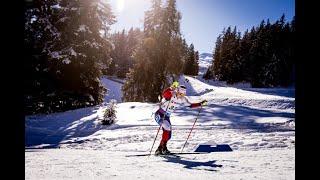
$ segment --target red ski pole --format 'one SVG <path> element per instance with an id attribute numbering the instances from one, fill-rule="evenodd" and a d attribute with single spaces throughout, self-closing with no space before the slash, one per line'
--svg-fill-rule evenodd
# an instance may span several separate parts
<path id="1" fill-rule="evenodd" d="M 190 132 L 184 145 L 181 151 L 181 153 L 182 153 L 185 146 L 189 138 L 194 127 L 197 120 L 202 109 L 202 104 L 201 107 L 198 113 L 193 125 Z"/>

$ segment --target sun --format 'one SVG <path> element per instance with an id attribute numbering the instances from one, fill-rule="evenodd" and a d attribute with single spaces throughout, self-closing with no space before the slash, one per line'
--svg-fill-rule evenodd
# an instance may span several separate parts
<path id="1" fill-rule="evenodd" d="M 125 4 L 125 0 L 116 0 L 117 11 L 120 12 L 122 12 L 124 8 Z"/>

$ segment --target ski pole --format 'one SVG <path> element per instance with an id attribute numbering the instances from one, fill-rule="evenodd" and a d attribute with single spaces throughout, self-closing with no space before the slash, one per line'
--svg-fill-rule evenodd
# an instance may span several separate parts
<path id="1" fill-rule="evenodd" d="M 188 136 L 186 141 L 181 151 L 181 153 L 182 153 L 185 146 L 189 138 L 194 127 L 197 120 L 202 109 L 202 104 L 201 107 L 198 113 L 193 125 Z"/>
<path id="2" fill-rule="evenodd" d="M 149 157 L 151 155 L 153 147 L 157 138 L 159 132 L 162 126 L 162 124 L 161 124 L 158 129 L 157 133 L 152 146 L 150 152 Z M 165 118 L 166 114 L 168 108 L 170 104 L 170 101 L 169 101 L 167 106 L 166 109 L 166 110 L 162 119 L 162 122 Z"/>
<path id="3" fill-rule="evenodd" d="M 150 152 L 149 157 L 151 155 L 153 147 L 157 138 L 159 132 L 162 126 L 162 124 L 161 124 L 158 129 L 157 133 L 152 146 Z"/>

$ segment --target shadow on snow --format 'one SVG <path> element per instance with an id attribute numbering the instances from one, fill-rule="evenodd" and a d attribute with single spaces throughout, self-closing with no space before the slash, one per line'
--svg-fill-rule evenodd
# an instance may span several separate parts
<path id="1" fill-rule="evenodd" d="M 33 120 L 33 116 L 29 117 L 25 122 L 25 146 L 33 146 L 43 144 L 48 144 L 48 147 L 56 147 L 62 141 L 74 137 L 83 137 L 88 136 L 96 132 L 96 125 L 94 121 L 97 117 L 93 115 L 100 107 L 92 107 L 75 110 L 62 113 L 57 113 L 48 115 L 37 115 L 35 123 Z M 51 119 L 47 118 L 53 118 Z"/>
<path id="2" fill-rule="evenodd" d="M 165 158 L 165 162 L 175 163 L 184 165 L 184 168 L 191 169 L 203 170 L 210 171 L 218 171 L 214 168 L 220 167 L 219 168 L 223 166 L 221 165 L 215 164 L 216 160 L 215 160 L 204 162 L 193 161 L 187 160 L 182 159 L 180 156 L 176 155 L 170 155 L 168 156 L 162 156 Z M 197 169 L 197 167 L 208 167 L 204 169 Z"/>

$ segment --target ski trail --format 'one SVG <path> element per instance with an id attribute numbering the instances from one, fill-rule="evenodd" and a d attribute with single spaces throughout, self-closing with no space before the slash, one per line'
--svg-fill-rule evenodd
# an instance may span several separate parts
<path id="1" fill-rule="evenodd" d="M 123 83 L 122 83 L 119 81 L 111 79 L 106 78 L 102 78 L 101 81 L 103 85 L 107 90 L 107 92 L 104 98 L 104 102 L 108 103 L 111 99 L 115 99 L 118 103 L 122 102 L 122 90 L 121 90 Z"/>

